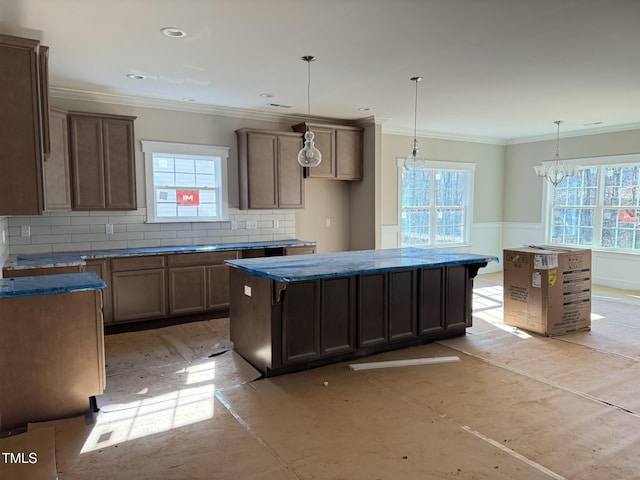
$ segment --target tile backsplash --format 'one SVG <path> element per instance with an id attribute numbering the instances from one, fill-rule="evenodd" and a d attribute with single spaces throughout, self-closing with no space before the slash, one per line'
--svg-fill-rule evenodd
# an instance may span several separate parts
<path id="1" fill-rule="evenodd" d="M 46 212 L 40 216 L 8 217 L 0 219 L 0 230 L 4 227 L 7 233 L 8 254 L 46 253 L 160 246 L 183 246 L 222 243 L 292 239 L 296 237 L 295 211 L 285 210 L 241 210 L 230 208 L 228 212 L 229 220 L 220 222 L 186 223 L 146 223 L 146 208 L 131 211 Z M 107 233 L 112 228 L 114 233 Z"/>

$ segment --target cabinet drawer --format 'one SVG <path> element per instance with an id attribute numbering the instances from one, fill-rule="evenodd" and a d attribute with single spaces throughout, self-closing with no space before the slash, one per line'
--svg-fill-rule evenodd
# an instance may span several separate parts
<path id="1" fill-rule="evenodd" d="M 158 268 L 163 268 L 165 265 L 165 260 L 164 256 L 139 256 L 141 257 L 119 258 L 113 258 L 111 261 L 112 272 L 122 271 L 139 270 Z"/>
<path id="2" fill-rule="evenodd" d="M 168 266 L 171 267 L 196 266 L 214 265 L 222 264 L 224 260 L 231 259 L 237 259 L 239 252 L 234 250 L 232 251 L 211 252 L 195 253 L 174 254 L 167 256 Z"/>

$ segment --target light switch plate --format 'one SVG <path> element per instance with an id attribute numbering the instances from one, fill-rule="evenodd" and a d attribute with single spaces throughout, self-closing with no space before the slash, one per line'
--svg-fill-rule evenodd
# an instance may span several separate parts
<path id="1" fill-rule="evenodd" d="M 26 225 L 25 225 L 21 227 L 21 236 L 24 237 L 30 237 L 30 226 Z"/>
<path id="2" fill-rule="evenodd" d="M 251 297 L 251 286 L 247 285 L 244 285 L 244 294 L 249 297 Z"/>
<path id="3" fill-rule="evenodd" d="M 257 221 L 246 220 L 246 229 L 256 229 L 258 228 Z"/>

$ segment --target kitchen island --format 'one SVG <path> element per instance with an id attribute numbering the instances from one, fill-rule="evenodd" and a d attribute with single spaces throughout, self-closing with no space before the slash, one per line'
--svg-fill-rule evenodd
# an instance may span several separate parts
<path id="1" fill-rule="evenodd" d="M 30 422 L 46 421 L 83 414 L 90 411 L 90 398 L 103 393 L 106 380 L 102 309 L 102 291 L 106 285 L 94 272 L 86 273 L 33 276 L 0 279 L 0 432 L 24 428 Z"/>
<path id="2" fill-rule="evenodd" d="M 498 261 L 498 257 L 418 248 L 401 248 L 238 260 L 227 260 L 230 269 L 230 334 L 236 351 L 267 377 L 301 370 L 464 334 L 471 321 L 473 277 L 490 261 Z"/>

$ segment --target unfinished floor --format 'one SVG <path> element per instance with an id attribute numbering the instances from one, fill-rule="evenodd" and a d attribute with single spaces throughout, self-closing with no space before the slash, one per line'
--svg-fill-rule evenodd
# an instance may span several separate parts
<path id="1" fill-rule="evenodd" d="M 593 287 L 592 331 L 547 339 L 502 324 L 502 284 L 500 275 L 480 275 L 474 287 L 474 326 L 462 337 L 373 356 L 360 361 L 457 356 L 457 362 L 356 371 L 342 363 L 295 374 L 256 380 L 256 372 L 229 349 L 227 319 L 107 337 L 108 374 L 106 395 L 99 399 L 103 409 L 91 421 L 81 418 L 30 425 L 28 435 L 39 435 L 43 445 L 55 441 L 55 458 L 42 458 L 43 478 L 51 478 L 56 469 L 60 479 L 306 479 L 631 479 L 640 477 L 640 293 Z M 24 465 L 21 472 L 35 473 L 34 465 Z"/>

